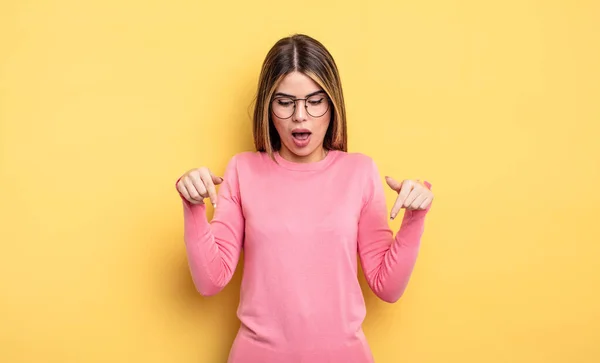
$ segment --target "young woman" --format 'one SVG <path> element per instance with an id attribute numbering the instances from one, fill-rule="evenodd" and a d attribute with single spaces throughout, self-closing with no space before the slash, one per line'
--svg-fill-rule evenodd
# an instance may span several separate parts
<path id="1" fill-rule="evenodd" d="M 395 238 L 388 225 L 386 201 L 379 173 L 373 159 L 358 153 L 348 153 L 345 108 L 340 78 L 333 58 L 321 43 L 305 35 L 295 35 L 278 41 L 268 53 L 261 71 L 253 120 L 253 128 L 256 151 L 237 154 L 230 161 L 222 178 L 214 175 L 207 167 L 193 168 L 177 180 L 176 187 L 183 202 L 184 220 L 184 238 L 192 277 L 198 291 L 205 296 L 216 294 L 230 281 L 243 248 L 245 258 L 238 315 L 241 325 L 229 355 L 229 363 L 368 363 L 374 360 L 361 326 L 366 313 L 364 300 L 357 276 L 357 252 L 370 289 L 381 299 L 391 303 L 399 299 L 406 287 L 417 257 L 425 219 L 433 198 L 429 183 L 416 180 L 397 181 L 386 177 L 387 184 L 399 194 L 390 216 L 394 218 L 401 208 L 406 208 L 400 228 Z M 214 218 L 208 223 L 205 212 L 204 198 L 209 198 L 215 208 Z M 219 193 L 214 187 L 220 183 Z"/>

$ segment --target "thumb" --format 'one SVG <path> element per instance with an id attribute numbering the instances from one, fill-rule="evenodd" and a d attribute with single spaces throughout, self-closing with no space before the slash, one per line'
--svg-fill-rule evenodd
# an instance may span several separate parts
<path id="1" fill-rule="evenodd" d="M 403 183 L 399 182 L 392 178 L 388 176 L 385 177 L 387 183 L 390 187 L 391 188 L 397 192 L 400 192 L 402 184 Z"/>
<path id="2" fill-rule="evenodd" d="M 214 184 L 217 185 L 222 183 L 223 182 L 223 178 L 218 176 L 216 176 L 211 173 L 211 177 Z"/>

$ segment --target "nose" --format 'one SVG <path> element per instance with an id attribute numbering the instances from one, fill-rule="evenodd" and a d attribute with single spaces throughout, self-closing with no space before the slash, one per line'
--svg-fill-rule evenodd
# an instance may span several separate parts
<path id="1" fill-rule="evenodd" d="M 299 122 L 306 121 L 307 117 L 307 113 L 305 105 L 305 100 L 297 100 L 296 102 L 296 106 L 294 111 L 293 118 L 294 121 Z"/>

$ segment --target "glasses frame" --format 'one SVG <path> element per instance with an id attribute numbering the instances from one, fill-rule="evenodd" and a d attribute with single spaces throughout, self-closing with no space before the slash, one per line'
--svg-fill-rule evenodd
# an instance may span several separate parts
<path id="1" fill-rule="evenodd" d="M 297 98 L 286 96 L 278 96 L 274 97 L 269 104 L 270 109 L 278 118 L 283 119 L 288 119 L 292 117 L 296 113 L 297 101 L 304 101 L 304 107 L 308 115 L 314 118 L 319 118 L 326 114 L 330 108 L 331 104 L 331 100 L 327 94 L 323 92 L 324 93 L 319 93 L 311 95 L 305 98 Z M 321 115 L 317 116 L 312 115 L 308 110 L 308 105 L 307 100 L 312 97 L 316 96 L 320 96 L 320 95 L 324 96 L 327 102 L 327 107 Z M 277 115 L 273 109 L 273 103 L 278 99 L 283 99 L 281 98 L 292 100 L 294 104 L 293 110 L 290 116 L 284 118 Z"/>

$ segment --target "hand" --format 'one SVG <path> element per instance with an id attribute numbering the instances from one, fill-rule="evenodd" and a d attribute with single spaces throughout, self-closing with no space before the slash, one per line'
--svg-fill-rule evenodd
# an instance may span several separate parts
<path id="1" fill-rule="evenodd" d="M 210 198 L 212 204 L 216 209 L 217 195 L 215 185 L 221 184 L 223 182 L 223 178 L 213 175 L 209 169 L 205 167 L 201 167 L 199 168 L 190 170 L 181 177 L 176 184 L 176 187 L 179 193 L 188 201 L 193 204 L 204 204 L 204 198 Z"/>
<path id="2" fill-rule="evenodd" d="M 391 211 L 390 216 L 392 220 L 396 217 L 401 208 L 405 208 L 408 210 L 425 210 L 431 203 L 433 199 L 433 195 L 428 186 L 422 183 L 418 180 L 405 180 L 400 183 L 390 177 L 386 177 L 386 181 L 389 186 L 398 193 L 397 199 Z"/>

